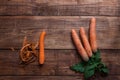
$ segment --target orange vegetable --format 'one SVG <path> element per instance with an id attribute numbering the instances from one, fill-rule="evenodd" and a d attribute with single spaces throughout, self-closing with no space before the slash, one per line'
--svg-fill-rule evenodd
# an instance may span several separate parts
<path id="1" fill-rule="evenodd" d="M 44 39 L 46 34 L 47 33 L 43 31 L 40 35 L 39 44 L 39 50 L 40 48 L 39 55 L 39 64 L 44 64 L 45 59 L 44 48 Z"/>
<path id="2" fill-rule="evenodd" d="M 76 47 L 79 53 L 84 61 L 88 61 L 89 59 L 89 58 L 83 46 L 82 45 L 82 44 L 75 30 L 73 28 L 72 31 L 72 37 Z"/>
<path id="3" fill-rule="evenodd" d="M 80 27 L 80 35 L 85 49 L 89 57 L 93 56 L 92 55 L 92 51 L 87 37 L 85 32 L 84 27 Z"/>
<path id="4" fill-rule="evenodd" d="M 93 17 L 90 22 L 90 43 L 92 51 L 95 52 L 97 51 L 97 46 L 96 33 L 96 19 Z"/>

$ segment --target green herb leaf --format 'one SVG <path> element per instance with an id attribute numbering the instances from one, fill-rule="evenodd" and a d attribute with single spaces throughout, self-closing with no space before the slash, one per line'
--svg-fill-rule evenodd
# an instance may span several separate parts
<path id="1" fill-rule="evenodd" d="M 94 53 L 95 58 L 100 58 L 100 50 L 96 50 L 98 51 Z"/>
<path id="2" fill-rule="evenodd" d="M 84 61 L 80 63 L 74 65 L 69 68 L 75 71 L 84 73 L 85 80 L 86 79 L 87 79 L 94 75 L 96 71 L 100 72 L 104 75 L 108 74 L 109 70 L 108 72 L 108 69 L 104 63 L 102 63 L 100 55 L 100 50 L 97 50 L 97 52 L 93 53 L 92 57 L 88 60 L 90 61 L 84 62 Z"/>
<path id="3" fill-rule="evenodd" d="M 70 69 L 71 69 L 78 72 L 84 72 L 85 68 L 85 63 L 83 62 L 76 64 L 70 67 Z"/>
<path id="4" fill-rule="evenodd" d="M 107 67 L 105 67 L 101 69 L 101 72 L 106 73 L 104 74 L 108 74 L 109 71 Z"/>
<path id="5" fill-rule="evenodd" d="M 109 73 L 109 71 L 107 67 L 104 63 L 100 62 L 97 66 L 97 71 L 98 71 L 104 74 L 105 75 Z"/>
<path id="6" fill-rule="evenodd" d="M 97 62 L 95 63 L 99 62 L 97 63 L 101 62 L 100 53 L 100 51 L 98 49 L 97 52 L 94 53 L 94 57 L 91 58 L 93 58 L 93 62 Z"/>
<path id="7" fill-rule="evenodd" d="M 84 74 L 85 78 L 87 79 L 92 76 L 93 76 L 95 72 L 95 68 L 97 67 L 97 64 L 95 63 L 91 65 L 87 65 L 85 69 Z"/>
<path id="8" fill-rule="evenodd" d="M 94 69 L 97 67 L 97 63 L 93 63 L 95 64 L 87 65 L 85 70 L 89 70 Z"/>
<path id="9" fill-rule="evenodd" d="M 87 79 L 94 75 L 95 71 L 95 69 L 87 69 L 86 71 L 85 69 L 84 75 L 85 79 Z"/>

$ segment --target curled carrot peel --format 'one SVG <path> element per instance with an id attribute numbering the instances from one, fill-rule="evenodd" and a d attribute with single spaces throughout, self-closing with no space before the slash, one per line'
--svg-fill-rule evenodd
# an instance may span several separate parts
<path id="1" fill-rule="evenodd" d="M 23 62 L 27 61 L 25 58 L 26 54 L 27 55 L 24 50 L 24 49 L 30 45 L 31 44 L 27 44 L 21 48 L 20 53 L 20 57 Z"/>
<path id="2" fill-rule="evenodd" d="M 97 52 L 97 46 L 96 33 L 96 19 L 93 17 L 90 22 L 90 33 L 89 31 L 90 37 L 90 42 L 91 48 L 93 52 Z"/>
<path id="3" fill-rule="evenodd" d="M 40 35 L 39 44 L 39 64 L 44 64 L 45 59 L 44 48 L 44 40 L 46 33 L 44 30 Z"/>
<path id="4" fill-rule="evenodd" d="M 80 36 L 83 43 L 85 49 L 89 57 L 93 56 L 92 55 L 92 51 L 87 37 L 85 31 L 84 27 L 80 27 Z"/>
<path id="5" fill-rule="evenodd" d="M 72 37 L 78 51 L 84 61 L 88 61 L 89 59 L 89 58 L 83 46 L 82 45 L 82 44 L 75 30 L 73 28 L 72 30 Z"/>
<path id="6" fill-rule="evenodd" d="M 20 58 L 23 63 L 29 63 L 34 61 L 35 59 L 35 55 L 37 57 L 36 49 L 38 45 L 38 42 L 36 45 L 33 43 L 31 43 L 27 41 L 27 37 L 24 37 L 23 44 L 23 46 L 20 51 Z"/>

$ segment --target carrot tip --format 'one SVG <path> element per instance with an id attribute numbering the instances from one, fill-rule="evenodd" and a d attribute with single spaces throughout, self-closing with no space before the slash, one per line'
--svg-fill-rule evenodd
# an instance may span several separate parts
<path id="1" fill-rule="evenodd" d="M 27 36 L 24 36 L 25 39 L 27 39 Z"/>
<path id="2" fill-rule="evenodd" d="M 74 28 L 73 30 L 72 28 L 72 32 L 75 32 Z"/>
<path id="3" fill-rule="evenodd" d="M 92 22 L 95 22 L 96 20 L 95 16 L 94 18 L 93 16 L 91 19 Z"/>
<path id="4" fill-rule="evenodd" d="M 87 62 L 89 59 L 88 57 L 84 58 L 82 59 Z"/>
<path id="5" fill-rule="evenodd" d="M 80 29 L 83 29 L 85 27 L 80 27 Z"/>
<path id="6" fill-rule="evenodd" d="M 90 53 L 89 57 L 92 57 L 92 53 Z"/>
<path id="7" fill-rule="evenodd" d="M 84 31 L 84 27 L 80 27 L 80 31 Z"/>

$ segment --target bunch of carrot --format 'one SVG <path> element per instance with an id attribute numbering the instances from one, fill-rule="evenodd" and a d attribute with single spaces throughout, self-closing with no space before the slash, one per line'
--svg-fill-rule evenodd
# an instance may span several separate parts
<path id="1" fill-rule="evenodd" d="M 84 27 L 80 27 L 80 33 L 81 41 L 77 34 L 75 30 L 73 28 L 72 31 L 72 37 L 76 47 L 79 53 L 84 61 L 88 61 L 90 56 L 91 57 L 92 57 L 92 53 L 97 51 L 97 47 L 96 34 L 96 19 L 93 17 L 90 22 L 90 27 L 89 32 L 90 36 L 89 34 L 90 38 L 90 42 L 88 39 L 86 35 Z"/>
<path id="2" fill-rule="evenodd" d="M 44 59 L 45 55 L 44 57 L 44 40 L 46 32 L 43 31 L 40 35 L 39 42 L 40 43 L 37 42 L 36 44 L 28 41 L 26 36 L 25 36 L 23 41 L 23 45 L 20 51 L 20 58 L 22 62 L 23 63 L 27 64 L 32 62 L 36 60 L 36 57 L 40 58 L 39 59 L 39 64 L 44 64 L 45 57 Z M 38 47 L 39 44 L 39 54 L 37 54 L 36 48 Z"/>
<path id="3" fill-rule="evenodd" d="M 83 60 L 83 61 L 72 66 L 70 68 L 75 71 L 79 72 L 84 73 L 85 80 L 86 79 L 87 79 L 93 76 L 95 73 L 95 72 L 99 73 L 98 72 L 101 74 L 107 75 L 109 71 L 107 67 L 102 61 L 100 56 L 100 52 L 97 48 L 96 32 L 96 20 L 94 17 L 90 20 L 89 35 L 89 41 L 86 35 L 84 27 L 80 27 L 80 38 L 78 36 L 75 30 L 73 28 L 72 31 L 72 37 L 74 42 L 79 54 L 80 54 Z M 81 38 L 81 40 L 79 39 Z"/>

